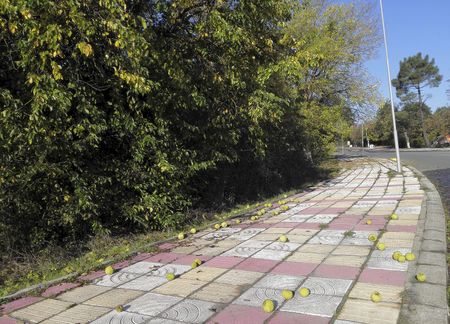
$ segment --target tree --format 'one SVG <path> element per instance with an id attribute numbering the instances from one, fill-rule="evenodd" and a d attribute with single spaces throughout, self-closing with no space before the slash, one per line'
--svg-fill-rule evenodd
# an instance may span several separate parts
<path id="1" fill-rule="evenodd" d="M 433 141 L 440 136 L 445 136 L 450 134 L 450 107 L 441 107 L 436 110 L 426 121 L 427 127 L 430 131 L 430 137 Z"/>
<path id="2" fill-rule="evenodd" d="M 400 63 L 400 69 L 396 79 L 392 80 L 393 85 L 397 91 L 397 95 L 402 101 L 406 102 L 417 99 L 420 119 L 420 125 L 422 132 L 422 134 L 426 147 L 430 147 L 430 142 L 428 137 L 426 128 L 423 103 L 424 105 L 424 89 L 428 87 L 438 87 L 442 79 L 442 75 L 439 74 L 439 70 L 435 63 L 434 59 L 430 60 L 428 54 L 423 57 L 421 53 L 403 59 Z"/>

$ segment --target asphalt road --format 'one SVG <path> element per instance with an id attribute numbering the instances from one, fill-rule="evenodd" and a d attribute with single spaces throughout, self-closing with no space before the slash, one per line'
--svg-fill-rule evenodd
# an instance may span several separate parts
<path id="1" fill-rule="evenodd" d="M 450 213 L 450 150 L 413 151 L 401 151 L 400 154 L 401 161 L 406 164 L 411 165 L 421 171 L 437 188 L 441 196 L 444 205 Z M 390 158 L 395 157 L 395 150 L 370 150 L 366 149 L 363 151 L 360 149 L 347 149 L 343 151 L 345 155 L 358 156 L 362 155 L 369 157 Z"/>

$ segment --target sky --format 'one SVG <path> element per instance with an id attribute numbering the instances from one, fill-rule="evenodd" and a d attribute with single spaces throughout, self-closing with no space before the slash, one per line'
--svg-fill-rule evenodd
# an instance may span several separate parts
<path id="1" fill-rule="evenodd" d="M 433 111 L 440 107 L 450 105 L 450 100 L 445 91 L 450 88 L 450 82 L 446 81 L 450 79 L 450 0 L 383 0 L 384 13 L 392 78 L 396 78 L 399 70 L 399 62 L 406 57 L 414 55 L 420 52 L 434 58 L 443 78 L 440 87 L 428 89 L 424 92 L 432 96 L 426 102 Z M 384 50 L 384 44 L 380 44 L 377 58 L 366 63 L 366 67 L 375 78 L 380 81 L 380 92 L 385 98 L 389 98 L 389 92 Z M 371 2 L 377 5 L 377 14 L 379 14 L 379 0 L 362 0 Z M 339 0 L 335 2 L 354 2 L 351 0 Z M 395 89 L 392 90 L 395 98 Z"/>

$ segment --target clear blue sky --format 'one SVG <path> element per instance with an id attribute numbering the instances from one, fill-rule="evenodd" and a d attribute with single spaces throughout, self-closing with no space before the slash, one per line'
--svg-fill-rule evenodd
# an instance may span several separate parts
<path id="1" fill-rule="evenodd" d="M 450 105 L 450 101 L 446 94 L 446 89 L 450 88 L 450 83 L 446 81 L 450 78 L 450 0 L 383 0 L 384 12 L 388 43 L 392 78 L 396 78 L 399 68 L 399 62 L 404 58 L 420 52 L 427 54 L 434 59 L 443 77 L 443 81 L 438 88 L 427 89 L 426 93 L 433 95 L 427 102 L 433 111 L 438 107 Z M 389 98 L 386 71 L 384 48 L 382 44 L 379 50 L 378 58 L 366 63 L 369 72 L 381 82 L 380 92 L 384 97 Z M 376 4 L 379 13 L 379 0 L 365 0 Z M 354 2 L 348 0 L 344 2 Z"/>

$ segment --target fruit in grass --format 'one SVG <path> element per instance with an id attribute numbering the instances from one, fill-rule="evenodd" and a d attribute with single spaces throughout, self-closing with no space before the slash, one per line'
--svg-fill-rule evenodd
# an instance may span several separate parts
<path id="1" fill-rule="evenodd" d="M 236 224 L 240 224 L 241 222 L 241 220 L 240 219 L 236 219 L 235 222 Z"/>
<path id="2" fill-rule="evenodd" d="M 228 223 L 226 222 L 222 222 L 221 225 L 222 228 L 226 228 L 228 225 Z"/>
<path id="3" fill-rule="evenodd" d="M 196 228 L 191 228 L 190 231 L 191 234 L 196 234 L 197 231 Z"/>
<path id="4" fill-rule="evenodd" d="M 423 273 L 417 273 L 416 275 L 416 279 L 420 282 L 425 282 L 426 280 L 426 275 Z"/>
<path id="5" fill-rule="evenodd" d="M 310 295 L 310 290 L 307 288 L 304 287 L 300 288 L 299 292 L 302 297 L 306 297 Z"/>
<path id="6" fill-rule="evenodd" d="M 371 296 L 371 300 L 374 302 L 380 302 L 381 300 L 381 294 L 377 291 L 376 291 L 372 293 Z"/>
<path id="7" fill-rule="evenodd" d="M 406 259 L 404 255 L 399 255 L 397 261 L 401 263 L 404 263 Z"/>
<path id="8" fill-rule="evenodd" d="M 112 266 L 107 266 L 105 269 L 105 274 L 108 275 L 112 275 L 114 272 L 114 270 Z"/>
<path id="9" fill-rule="evenodd" d="M 287 236 L 283 235 L 282 234 L 279 238 L 279 241 L 283 242 L 287 242 L 288 240 Z"/>
<path id="10" fill-rule="evenodd" d="M 377 245 L 377 249 L 381 251 L 385 250 L 385 244 L 383 243 L 378 243 Z"/>
<path id="11" fill-rule="evenodd" d="M 415 256 L 412 252 L 408 252 L 407 254 L 406 252 L 405 258 L 407 261 L 411 261 L 415 260 Z"/>
<path id="12" fill-rule="evenodd" d="M 372 220 L 370 219 L 369 218 L 366 222 L 367 225 L 371 225 L 372 224 Z"/>
<path id="13" fill-rule="evenodd" d="M 400 253 L 402 252 L 396 251 L 394 253 L 393 251 L 392 258 L 397 261 L 398 261 L 399 256 L 403 255 Z"/>
<path id="14" fill-rule="evenodd" d="M 294 295 L 293 291 L 289 290 L 282 290 L 282 294 L 281 292 L 283 298 L 287 300 L 288 300 L 292 299 Z"/>
<path id="15" fill-rule="evenodd" d="M 253 221 L 256 221 L 258 218 L 255 214 L 253 217 L 252 215 L 250 219 Z"/>
<path id="16" fill-rule="evenodd" d="M 373 242 L 376 241 L 377 237 L 375 234 L 371 234 L 368 236 L 368 240 Z"/>
<path id="17" fill-rule="evenodd" d="M 275 305 L 273 301 L 269 299 L 265 299 L 262 306 L 264 311 L 264 312 L 269 313 L 273 312 L 275 308 Z"/>
<path id="18" fill-rule="evenodd" d="M 179 233 L 178 235 L 178 239 L 181 240 L 183 240 L 185 238 L 185 234 L 183 233 Z"/>
<path id="19" fill-rule="evenodd" d="M 394 213 L 395 214 L 392 214 L 390 218 L 392 219 L 390 220 L 398 220 L 398 215 Z"/>
<path id="20" fill-rule="evenodd" d="M 214 227 L 216 229 L 220 229 L 221 228 L 220 224 L 215 224 Z"/>
<path id="21" fill-rule="evenodd" d="M 173 273 L 167 273 L 166 275 L 166 279 L 170 281 L 175 279 L 175 274 Z"/>

